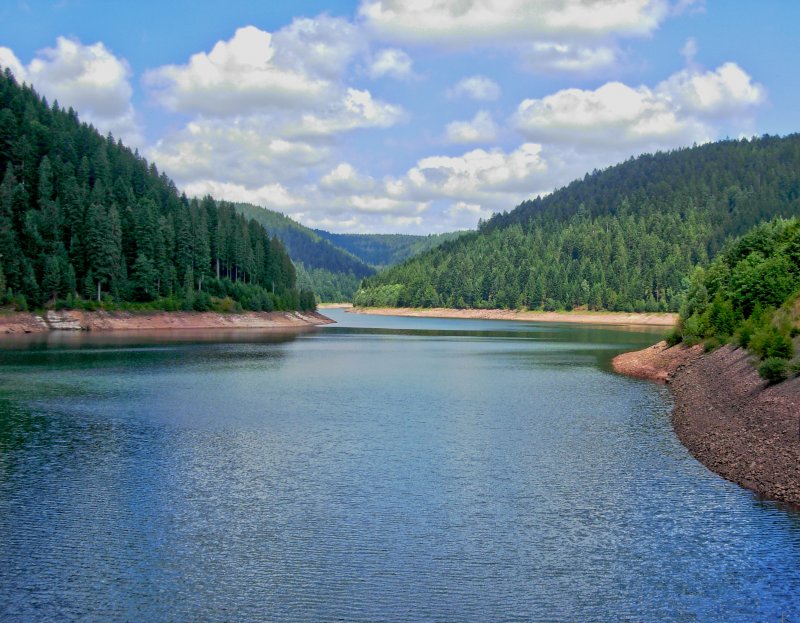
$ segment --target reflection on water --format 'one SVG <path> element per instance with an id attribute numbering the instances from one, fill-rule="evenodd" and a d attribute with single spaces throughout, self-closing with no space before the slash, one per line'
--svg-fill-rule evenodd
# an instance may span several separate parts
<path id="1" fill-rule="evenodd" d="M 800 580 L 800 517 L 714 476 L 693 460 L 676 440 L 668 423 L 669 395 L 663 387 L 612 375 L 606 366 L 614 353 L 650 344 L 661 333 L 506 322 L 364 317 L 327 310 L 342 323 L 300 336 L 261 334 L 156 336 L 85 334 L 57 343 L 46 340 L 0 351 L 0 620 L 250 620 L 254 621 L 585 620 L 797 620 Z"/>

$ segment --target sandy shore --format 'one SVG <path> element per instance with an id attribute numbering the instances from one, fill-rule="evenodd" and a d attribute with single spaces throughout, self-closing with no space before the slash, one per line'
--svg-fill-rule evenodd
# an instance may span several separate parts
<path id="1" fill-rule="evenodd" d="M 119 331 L 142 330 L 223 329 L 254 329 L 301 330 L 334 322 L 323 315 L 315 312 L 247 312 L 232 314 L 223 314 L 211 312 L 90 312 L 71 310 L 67 311 L 49 311 L 41 316 L 30 313 L 15 313 L 0 316 L 0 334 L 40 333 L 50 331 Z"/>
<path id="2" fill-rule="evenodd" d="M 668 349 L 664 342 L 654 347 L 618 356 L 612 363 L 616 371 L 634 376 L 664 381 L 669 384 L 676 400 L 671 420 L 679 439 L 700 462 L 719 475 L 755 492 L 762 497 L 800 506 L 800 377 L 769 387 L 758 375 L 746 351 L 727 346 L 705 355 L 698 348 L 688 349 L 680 346 Z"/>
<path id="3" fill-rule="evenodd" d="M 318 309 L 349 309 L 353 307 L 353 303 L 348 303 L 321 303 L 318 305 Z"/>
<path id="4" fill-rule="evenodd" d="M 446 318 L 471 319 L 514 320 L 518 321 L 593 324 L 658 326 L 673 327 L 677 321 L 679 315 L 670 313 L 638 313 L 575 311 L 567 312 L 548 312 L 493 309 L 409 308 L 373 308 L 355 307 L 349 310 L 351 313 L 390 316 L 429 317 Z"/>

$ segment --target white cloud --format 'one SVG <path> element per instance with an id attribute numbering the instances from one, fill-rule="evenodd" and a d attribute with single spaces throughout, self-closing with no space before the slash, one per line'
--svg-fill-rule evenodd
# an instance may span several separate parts
<path id="1" fill-rule="evenodd" d="M 643 36 L 652 33 L 670 13 L 670 6 L 667 0 L 541 0 L 534 2 L 526 0 L 382 0 L 363 0 L 358 13 L 367 27 L 385 40 L 420 44 L 453 45 L 530 41 L 559 38 L 595 38 L 612 36 Z"/>
<path id="2" fill-rule="evenodd" d="M 402 107 L 375 98 L 369 90 L 352 88 L 346 82 L 348 69 L 358 55 L 367 55 L 366 42 L 352 23 L 325 15 L 312 19 L 300 19 L 272 34 L 251 26 L 238 29 L 231 39 L 217 42 L 210 52 L 195 54 L 184 65 L 171 65 L 148 72 L 143 83 L 153 90 L 154 99 L 170 110 L 190 113 L 192 117 L 183 128 L 165 135 L 147 154 L 189 194 L 211 192 L 225 199 L 247 201 L 308 216 L 312 211 L 337 212 L 346 220 L 348 211 L 378 213 L 383 209 L 399 210 L 402 202 L 392 199 L 389 206 L 381 204 L 381 197 L 367 198 L 376 183 L 343 164 L 331 170 L 342 135 L 358 129 L 388 128 L 405 117 Z M 402 71 L 402 52 L 389 58 L 397 65 L 393 70 L 385 63 L 384 71 Z"/>
<path id="3" fill-rule="evenodd" d="M 485 143 L 495 140 L 497 133 L 497 128 L 489 112 L 481 109 L 474 117 L 471 121 L 455 121 L 448 124 L 446 128 L 446 137 L 449 142 L 454 143 Z"/>
<path id="4" fill-rule="evenodd" d="M 330 155 L 330 149 L 325 146 L 312 145 L 302 141 L 288 140 L 273 133 L 273 119 L 254 116 L 231 119 L 197 119 L 188 123 L 183 129 L 169 134 L 157 142 L 147 155 L 180 184 L 188 183 L 201 179 L 219 179 L 249 185 L 260 185 L 265 182 L 284 181 L 305 177 L 308 168 L 324 163 Z"/>
<path id="5" fill-rule="evenodd" d="M 610 150 L 617 148 L 659 149 L 711 140 L 716 132 L 707 122 L 713 119 L 732 118 L 747 112 L 765 98 L 764 89 L 734 63 L 727 63 L 716 70 L 704 72 L 685 70 L 675 74 L 652 89 L 646 86 L 631 87 L 619 82 L 608 82 L 596 90 L 566 89 L 540 99 L 526 99 L 519 105 L 513 121 L 519 131 L 529 139 L 575 146 L 587 145 Z"/>
<path id="6" fill-rule="evenodd" d="M 25 68 L 10 48 L 0 46 L 0 67 L 10 69 L 18 81 L 26 81 L 26 75 Z"/>
<path id="7" fill-rule="evenodd" d="M 375 181 L 370 177 L 360 175 L 350 163 L 341 163 L 322 177 L 319 183 L 320 188 L 335 195 L 361 193 L 369 191 L 375 188 Z"/>
<path id="8" fill-rule="evenodd" d="M 448 229 L 452 230 L 474 228 L 479 219 L 487 219 L 492 215 L 492 211 L 476 203 L 470 203 L 462 201 L 458 201 L 451 204 L 449 208 L 445 210 L 445 214 L 448 218 Z"/>
<path id="9" fill-rule="evenodd" d="M 142 141 L 139 125 L 131 102 L 132 90 L 130 83 L 131 71 L 127 62 L 117 57 L 100 42 L 90 45 L 84 45 L 77 40 L 58 36 L 55 48 L 46 48 L 39 51 L 31 62 L 25 67 L 9 48 L 0 48 L 0 63 L 10 68 L 18 80 L 30 83 L 51 101 L 58 100 L 62 107 L 72 107 L 80 113 L 81 119 L 93 124 L 103 133 L 110 132 L 130 145 L 140 145 Z"/>
<path id="10" fill-rule="evenodd" d="M 324 137 L 361 128 L 386 128 L 394 125 L 404 118 L 404 112 L 401 107 L 374 99 L 369 91 L 348 88 L 342 99 L 334 103 L 326 111 L 303 114 L 300 121 L 289 125 L 283 130 L 287 135 L 301 137 Z"/>
<path id="11" fill-rule="evenodd" d="M 273 61 L 276 66 L 310 76 L 318 76 L 333 80 L 339 78 L 356 55 L 366 50 L 366 42 L 356 26 L 344 19 L 321 15 L 314 18 L 297 18 L 290 25 L 275 32 L 271 43 L 275 53 Z"/>
<path id="12" fill-rule="evenodd" d="M 481 101 L 493 101 L 499 99 L 501 93 L 501 89 L 497 83 L 485 76 L 479 75 L 474 75 L 461 80 L 447 91 L 448 97 L 452 98 L 467 97 L 474 100 Z"/>
<path id="13" fill-rule="evenodd" d="M 280 67 L 274 62 L 275 52 L 272 35 L 253 26 L 238 28 L 231 40 L 217 42 L 210 53 L 197 53 L 184 65 L 168 65 L 146 72 L 143 82 L 151 89 L 155 100 L 172 111 L 192 112 L 218 116 L 245 114 L 277 106 L 289 106 L 316 101 L 324 96 L 330 85 L 327 80 L 310 75 L 298 69 Z"/>
<path id="14" fill-rule="evenodd" d="M 293 194 L 281 184 L 269 184 L 258 187 L 250 187 L 240 184 L 207 180 L 202 180 L 185 185 L 183 190 L 189 197 L 201 197 L 209 194 L 218 199 L 230 201 L 251 203 L 279 211 L 287 211 L 300 208 L 307 203 L 303 197 Z"/>
<path id="15" fill-rule="evenodd" d="M 618 53 L 617 48 L 607 45 L 593 47 L 576 45 L 569 43 L 547 42 L 537 42 L 522 48 L 523 63 L 528 69 L 550 72 L 589 72 L 613 65 L 617 61 Z"/>
<path id="16" fill-rule="evenodd" d="M 380 50 L 375 56 L 370 63 L 368 70 L 369 75 L 374 79 L 386 76 L 398 79 L 405 79 L 413 76 L 412 60 L 407 53 L 399 49 L 393 48 Z"/>
<path id="17" fill-rule="evenodd" d="M 684 59 L 687 66 L 692 67 L 694 66 L 695 60 L 698 50 L 697 42 L 695 38 L 691 37 L 686 40 L 686 41 L 680 52 Z"/>
<path id="18" fill-rule="evenodd" d="M 419 200 L 452 199 L 499 209 L 515 205 L 510 202 L 535 192 L 548 182 L 547 178 L 548 166 L 541 153 L 541 144 L 526 143 L 509 154 L 500 149 L 485 150 L 476 149 L 459 156 L 432 156 L 421 159 L 402 178 L 386 182 L 386 189 L 389 195 Z"/>
<path id="19" fill-rule="evenodd" d="M 700 72 L 691 70 L 684 70 L 675 74 L 659 85 L 656 90 L 659 95 L 676 103 L 684 111 L 706 117 L 719 117 L 735 115 L 761 103 L 766 99 L 766 92 L 763 86 L 753 82 L 751 77 L 735 63 L 727 62 L 713 71 Z"/>
<path id="20" fill-rule="evenodd" d="M 376 213 L 396 215 L 402 215 L 410 213 L 414 214 L 418 214 L 425 211 L 428 206 L 428 202 L 420 202 L 397 199 L 383 195 L 371 194 L 353 195 L 344 200 L 344 205 L 357 212 L 368 213 Z"/>

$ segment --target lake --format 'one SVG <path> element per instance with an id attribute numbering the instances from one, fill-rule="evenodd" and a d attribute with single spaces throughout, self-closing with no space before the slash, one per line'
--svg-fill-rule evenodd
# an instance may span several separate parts
<path id="1" fill-rule="evenodd" d="M 668 421 L 672 402 L 666 387 L 613 374 L 608 363 L 616 353 L 648 346 L 659 338 L 659 331 L 492 321 L 375 317 L 325 310 L 340 323 L 309 334 L 53 335 L 5 339 L 0 355 L 0 621 L 717 621 L 800 621 L 800 513 L 758 498 L 704 469 L 678 442 Z"/>

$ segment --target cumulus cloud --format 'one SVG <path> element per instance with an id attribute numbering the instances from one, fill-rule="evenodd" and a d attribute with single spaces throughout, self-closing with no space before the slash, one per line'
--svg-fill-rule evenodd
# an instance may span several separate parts
<path id="1" fill-rule="evenodd" d="M 23 65 L 9 48 L 0 48 L 0 64 L 10 68 L 18 79 L 32 84 L 42 94 L 52 101 L 57 99 L 63 107 L 72 107 L 80 113 L 82 119 L 93 124 L 102 132 L 110 132 L 130 145 L 140 145 L 142 141 L 139 125 L 131 102 L 132 90 L 130 83 L 131 71 L 128 63 L 108 50 L 102 42 L 86 45 L 75 39 L 58 37 L 54 48 L 41 49 L 27 66 Z"/>
<path id="2" fill-rule="evenodd" d="M 609 82 L 595 90 L 566 89 L 540 99 L 525 99 L 518 107 L 512 121 L 519 131 L 529 139 L 574 145 L 592 145 L 599 148 L 627 147 L 632 148 L 664 148 L 711 140 L 715 132 L 707 121 L 739 117 L 766 97 L 763 87 L 753 82 L 749 75 L 733 63 L 727 63 L 713 71 L 700 72 L 688 69 L 677 73 L 653 88 L 645 86 L 632 87 L 618 82 Z"/>
<path id="3" fill-rule="evenodd" d="M 370 63 L 368 70 L 369 75 L 374 79 L 387 76 L 397 79 L 405 79 L 413 76 L 412 60 L 408 54 L 399 49 L 392 48 L 380 50 L 375 56 Z"/>
<path id="4" fill-rule="evenodd" d="M 193 55 L 185 64 L 163 66 L 147 73 L 144 82 L 157 102 L 169 110 L 193 115 L 182 129 L 170 131 L 148 153 L 189 195 L 209 192 L 226 199 L 256 203 L 309 217 L 313 210 L 336 211 L 346 221 L 354 211 L 373 214 L 397 212 L 405 202 L 394 199 L 381 203 L 381 197 L 368 197 L 375 180 L 358 174 L 345 163 L 331 169 L 342 135 L 360 129 L 390 127 L 406 117 L 402 107 L 375 98 L 370 91 L 347 86 L 348 69 L 358 55 L 367 58 L 366 44 L 352 23 L 323 15 L 313 19 L 298 19 L 273 34 L 251 26 L 238 29 L 230 39 L 217 42 L 210 51 Z M 399 76 L 412 62 L 399 50 L 391 49 L 372 58 L 381 65 L 375 71 Z"/>
<path id="5" fill-rule="evenodd" d="M 375 180 L 368 176 L 360 175 L 353 166 L 348 163 L 341 163 L 320 178 L 319 187 L 335 195 L 341 195 L 361 193 L 373 190 L 376 185 Z"/>
<path id="6" fill-rule="evenodd" d="M 404 0 L 364 0 L 359 9 L 359 15 L 367 27 L 386 40 L 418 44 L 457 45 L 480 43 L 504 43 L 510 41 L 530 41 L 559 38 L 594 38 L 616 36 L 643 36 L 652 33 L 670 13 L 670 4 L 665 0 L 542 0 L 535 2 L 524 0 L 418 0 L 411 2 Z"/>
<path id="7" fill-rule="evenodd" d="M 374 99 L 369 91 L 348 88 L 340 101 L 333 103 L 326 111 L 303 114 L 299 123 L 291 124 L 285 128 L 285 132 L 293 136 L 313 136 L 322 137 L 362 128 L 374 127 L 379 128 L 387 128 L 397 123 L 404 118 L 404 112 L 401 107 Z"/>
<path id="8" fill-rule="evenodd" d="M 494 208 L 508 207 L 510 197 L 527 196 L 547 183 L 546 177 L 548 166 L 542 155 L 542 146 L 534 143 L 525 143 L 509 154 L 498 148 L 489 150 L 476 149 L 459 156 L 432 156 L 420 159 L 402 178 L 387 182 L 386 189 L 390 195 L 421 200 L 429 200 L 446 198 L 485 205 Z"/>
<path id="9" fill-rule="evenodd" d="M 275 53 L 273 61 L 276 66 L 307 75 L 324 77 L 333 80 L 341 76 L 355 56 L 366 51 L 366 41 L 355 25 L 344 19 L 321 15 L 314 18 L 297 18 L 290 25 L 275 32 L 271 43 Z"/>
<path id="10" fill-rule="evenodd" d="M 24 81 L 26 78 L 25 68 L 10 48 L 0 46 L 0 67 L 10 69 L 18 81 Z"/>
<path id="11" fill-rule="evenodd" d="M 275 136 L 272 131 L 273 123 L 271 119 L 256 117 L 222 120 L 200 118 L 190 122 L 182 129 L 171 133 L 157 142 L 148 154 L 165 171 L 179 183 L 184 184 L 201 179 L 220 179 L 248 185 L 260 185 L 266 181 L 291 180 L 305 177 L 308 168 L 325 162 L 330 153 L 330 148 Z"/>
<path id="12" fill-rule="evenodd" d="M 613 65 L 618 57 L 618 51 L 614 46 L 604 45 L 594 47 L 555 42 L 537 42 L 522 48 L 523 64 L 529 69 L 548 72 L 573 72 L 577 73 L 593 71 Z"/>
<path id="13" fill-rule="evenodd" d="M 330 85 L 328 81 L 294 68 L 278 66 L 274 61 L 275 53 L 272 34 L 251 26 L 238 29 L 230 40 L 217 42 L 211 51 L 194 54 L 186 65 L 168 65 L 146 72 L 143 82 L 151 89 L 155 100 L 172 111 L 193 112 L 218 116 L 243 114 L 277 106 L 289 106 L 316 101 L 322 97 Z"/>
<path id="14" fill-rule="evenodd" d="M 199 197 L 211 194 L 214 198 L 235 202 L 242 202 L 251 203 L 279 211 L 289 211 L 299 209 L 306 204 L 305 198 L 292 193 L 279 183 L 262 185 L 258 187 L 248 187 L 242 184 L 209 180 L 201 180 L 184 185 L 184 191 L 188 196 Z"/>
<path id="15" fill-rule="evenodd" d="M 448 124 L 446 128 L 446 137 L 449 142 L 454 143 L 483 143 L 495 140 L 497 133 L 497 128 L 489 112 L 481 110 L 469 121 L 455 121 Z"/>
<path id="16" fill-rule="evenodd" d="M 447 91 L 447 96 L 454 99 L 464 97 L 479 101 L 494 101 L 500 98 L 501 90 L 497 83 L 485 76 L 479 75 L 474 75 L 461 80 Z"/>
<path id="17" fill-rule="evenodd" d="M 448 218 L 450 229 L 461 229 L 474 228 L 478 220 L 488 218 L 492 215 L 492 211 L 476 203 L 470 203 L 462 201 L 454 202 L 445 210 L 445 214 Z"/>
<path id="18" fill-rule="evenodd" d="M 701 72 L 687 69 L 675 74 L 659 85 L 656 90 L 660 96 L 677 104 L 684 112 L 714 118 L 736 115 L 761 103 L 766 99 L 766 92 L 763 86 L 754 82 L 750 76 L 735 63 L 727 62 L 713 71 Z"/>

